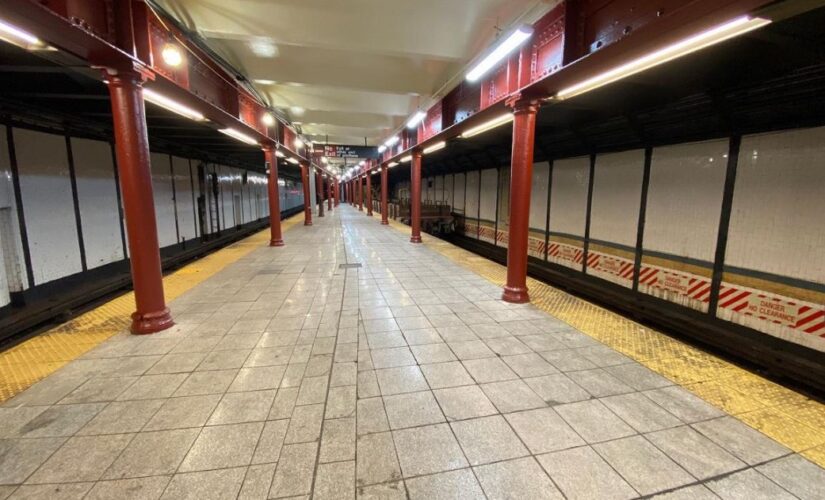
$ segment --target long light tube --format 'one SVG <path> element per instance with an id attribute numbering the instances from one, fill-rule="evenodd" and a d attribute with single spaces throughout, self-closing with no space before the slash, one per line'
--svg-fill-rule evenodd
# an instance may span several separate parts
<path id="1" fill-rule="evenodd" d="M 162 107 L 177 114 L 196 121 L 205 121 L 206 119 L 203 114 L 191 108 L 171 99 L 148 88 L 143 88 L 143 95 L 144 99 L 154 104 Z"/>
<path id="2" fill-rule="evenodd" d="M 557 98 L 566 99 L 584 93 L 675 59 L 767 25 L 772 21 L 767 19 L 747 16 L 742 16 L 731 21 L 699 33 L 665 47 L 559 91 L 556 95 Z"/>
<path id="3" fill-rule="evenodd" d="M 467 138 L 475 136 L 510 122 L 514 119 L 512 113 L 507 113 L 478 125 L 463 132 L 460 137 Z"/>
<path id="4" fill-rule="evenodd" d="M 390 148 L 400 141 L 399 136 L 395 135 L 386 140 L 384 144 L 388 148 Z"/>
<path id="5" fill-rule="evenodd" d="M 4 21 L 0 20 L 0 39 L 4 40 L 27 50 L 54 50 L 54 49 L 32 34 Z"/>
<path id="6" fill-rule="evenodd" d="M 405 163 L 410 162 L 412 158 L 412 156 L 410 155 L 408 155 L 401 158 L 400 157 L 400 162 Z"/>
<path id="7" fill-rule="evenodd" d="M 278 149 L 275 153 L 276 156 L 280 158 L 284 158 L 285 156 L 285 154 L 279 150 Z"/>
<path id="8" fill-rule="evenodd" d="M 381 153 L 382 153 L 387 150 L 387 146 L 382 144 L 378 148 L 378 152 Z"/>
<path id="9" fill-rule="evenodd" d="M 251 136 L 231 128 L 224 128 L 219 130 L 219 132 L 236 139 L 247 144 L 253 145 L 257 145 L 258 141 L 253 137 Z"/>
<path id="10" fill-rule="evenodd" d="M 423 150 L 423 154 L 428 154 L 442 149 L 446 146 L 446 142 L 445 141 L 441 141 L 428 147 L 424 149 Z"/>
<path id="11" fill-rule="evenodd" d="M 299 161 L 294 159 L 294 158 L 289 157 L 291 158 L 287 158 L 287 160 L 289 163 L 296 164 L 296 165 L 299 164 Z"/>
<path id="12" fill-rule="evenodd" d="M 406 125 L 410 129 L 415 129 L 426 117 L 426 113 L 422 111 L 417 111 L 408 121 Z"/>
<path id="13" fill-rule="evenodd" d="M 505 38 L 485 57 L 472 68 L 466 75 L 466 79 L 471 82 L 477 81 L 492 68 L 533 35 L 533 28 L 525 25 L 520 27 Z"/>
<path id="14" fill-rule="evenodd" d="M 389 163 L 388 164 L 388 168 L 391 168 L 396 166 L 400 164 L 397 162 L 391 162 Z"/>

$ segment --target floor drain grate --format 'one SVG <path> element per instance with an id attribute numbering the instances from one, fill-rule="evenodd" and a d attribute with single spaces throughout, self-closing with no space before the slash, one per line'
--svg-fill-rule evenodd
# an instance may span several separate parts
<path id="1" fill-rule="evenodd" d="M 340 264 L 339 267 L 340 269 L 344 269 L 361 268 L 363 264 L 359 263 L 355 263 L 351 264 Z"/>

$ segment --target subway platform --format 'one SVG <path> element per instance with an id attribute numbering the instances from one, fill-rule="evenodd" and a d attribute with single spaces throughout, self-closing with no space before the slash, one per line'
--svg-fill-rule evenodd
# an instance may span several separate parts
<path id="1" fill-rule="evenodd" d="M 738 384 L 742 397 L 734 408 L 729 398 L 716 398 L 683 374 L 692 359 L 704 356 L 684 347 L 682 376 L 669 364 L 646 361 L 582 326 L 562 314 L 551 315 L 535 305 L 502 303 L 501 290 L 488 275 L 471 270 L 473 260 L 452 257 L 447 243 L 411 244 L 404 228 L 380 226 L 377 220 L 343 204 L 308 226 L 293 224 L 285 234 L 286 247 L 267 248 L 265 240 L 170 302 L 177 326 L 153 335 L 116 334 L 2 404 L 0 414 L 0 498 L 174 499 L 335 498 L 531 498 L 810 499 L 825 498 L 824 439 L 812 423 L 746 416 L 774 408 L 758 397 L 747 409 L 747 384 Z M 809 408 L 809 414 L 822 416 L 821 404 L 772 384 L 769 396 Z M 715 377 L 751 377 L 751 387 L 770 383 L 717 360 Z M 648 343 L 635 349 L 650 352 L 676 341 L 643 336 Z M 616 331 L 624 324 L 591 320 Z"/>

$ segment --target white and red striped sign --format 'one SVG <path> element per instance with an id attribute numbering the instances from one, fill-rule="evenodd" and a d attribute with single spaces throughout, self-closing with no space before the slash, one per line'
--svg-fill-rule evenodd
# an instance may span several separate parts
<path id="1" fill-rule="evenodd" d="M 796 301 L 779 295 L 771 294 L 735 285 L 723 284 L 720 289 L 719 302 L 719 308 L 728 310 L 746 316 L 751 316 L 767 322 L 788 327 L 809 334 L 825 336 L 825 305 L 800 301 Z"/>

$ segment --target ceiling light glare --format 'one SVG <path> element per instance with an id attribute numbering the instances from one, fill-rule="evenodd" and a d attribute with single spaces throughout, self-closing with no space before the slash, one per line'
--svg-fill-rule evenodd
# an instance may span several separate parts
<path id="1" fill-rule="evenodd" d="M 290 163 L 297 165 L 299 164 L 299 161 L 295 159 L 290 157 L 291 158 L 287 158 L 287 161 Z"/>
<path id="2" fill-rule="evenodd" d="M 248 42 L 249 47 L 256 56 L 263 58 L 273 58 L 278 56 L 279 52 L 277 47 L 271 39 L 267 37 L 256 37 Z"/>
<path id="3" fill-rule="evenodd" d="M 268 127 L 271 127 L 275 125 L 275 119 L 274 117 L 271 113 L 267 112 L 263 114 L 261 119 L 263 124 Z"/>
<path id="4" fill-rule="evenodd" d="M 388 168 L 391 168 L 396 166 L 400 164 L 397 162 L 391 162 L 387 164 Z"/>
<path id="5" fill-rule="evenodd" d="M 253 79 L 253 82 L 262 85 L 272 85 L 276 83 L 276 81 L 267 79 Z"/>
<path id="6" fill-rule="evenodd" d="M 167 65 L 172 67 L 176 67 L 180 66 L 183 61 L 183 55 L 179 47 L 175 44 L 171 43 L 164 44 L 162 51 L 162 57 L 164 61 Z"/>
<path id="7" fill-rule="evenodd" d="M 411 155 L 408 155 L 401 158 L 400 157 L 400 162 L 402 163 L 406 163 L 411 161 L 412 157 Z"/>
<path id="8" fill-rule="evenodd" d="M 391 137 L 385 141 L 384 145 L 388 148 L 390 148 L 399 142 L 400 138 L 396 135 Z"/>
<path id="9" fill-rule="evenodd" d="M 285 156 L 285 154 L 279 150 L 278 149 L 275 153 L 276 156 L 280 158 L 284 158 Z"/>
<path id="10" fill-rule="evenodd" d="M 378 152 L 381 153 L 385 152 L 387 150 L 387 146 L 382 144 L 378 148 Z"/>
<path id="11" fill-rule="evenodd" d="M 492 68 L 533 35 L 533 27 L 525 25 L 518 28 L 510 34 L 499 41 L 492 51 L 472 68 L 466 75 L 466 79 L 471 82 L 477 81 Z"/>
<path id="12" fill-rule="evenodd" d="M 293 144 L 297 148 L 301 148 L 304 146 L 304 142 L 299 138 L 296 138 Z"/>
<path id="13" fill-rule="evenodd" d="M 4 40 L 12 44 L 27 50 L 55 50 L 53 47 L 49 46 L 37 37 L 7 22 L 0 20 L 0 39 Z"/>

